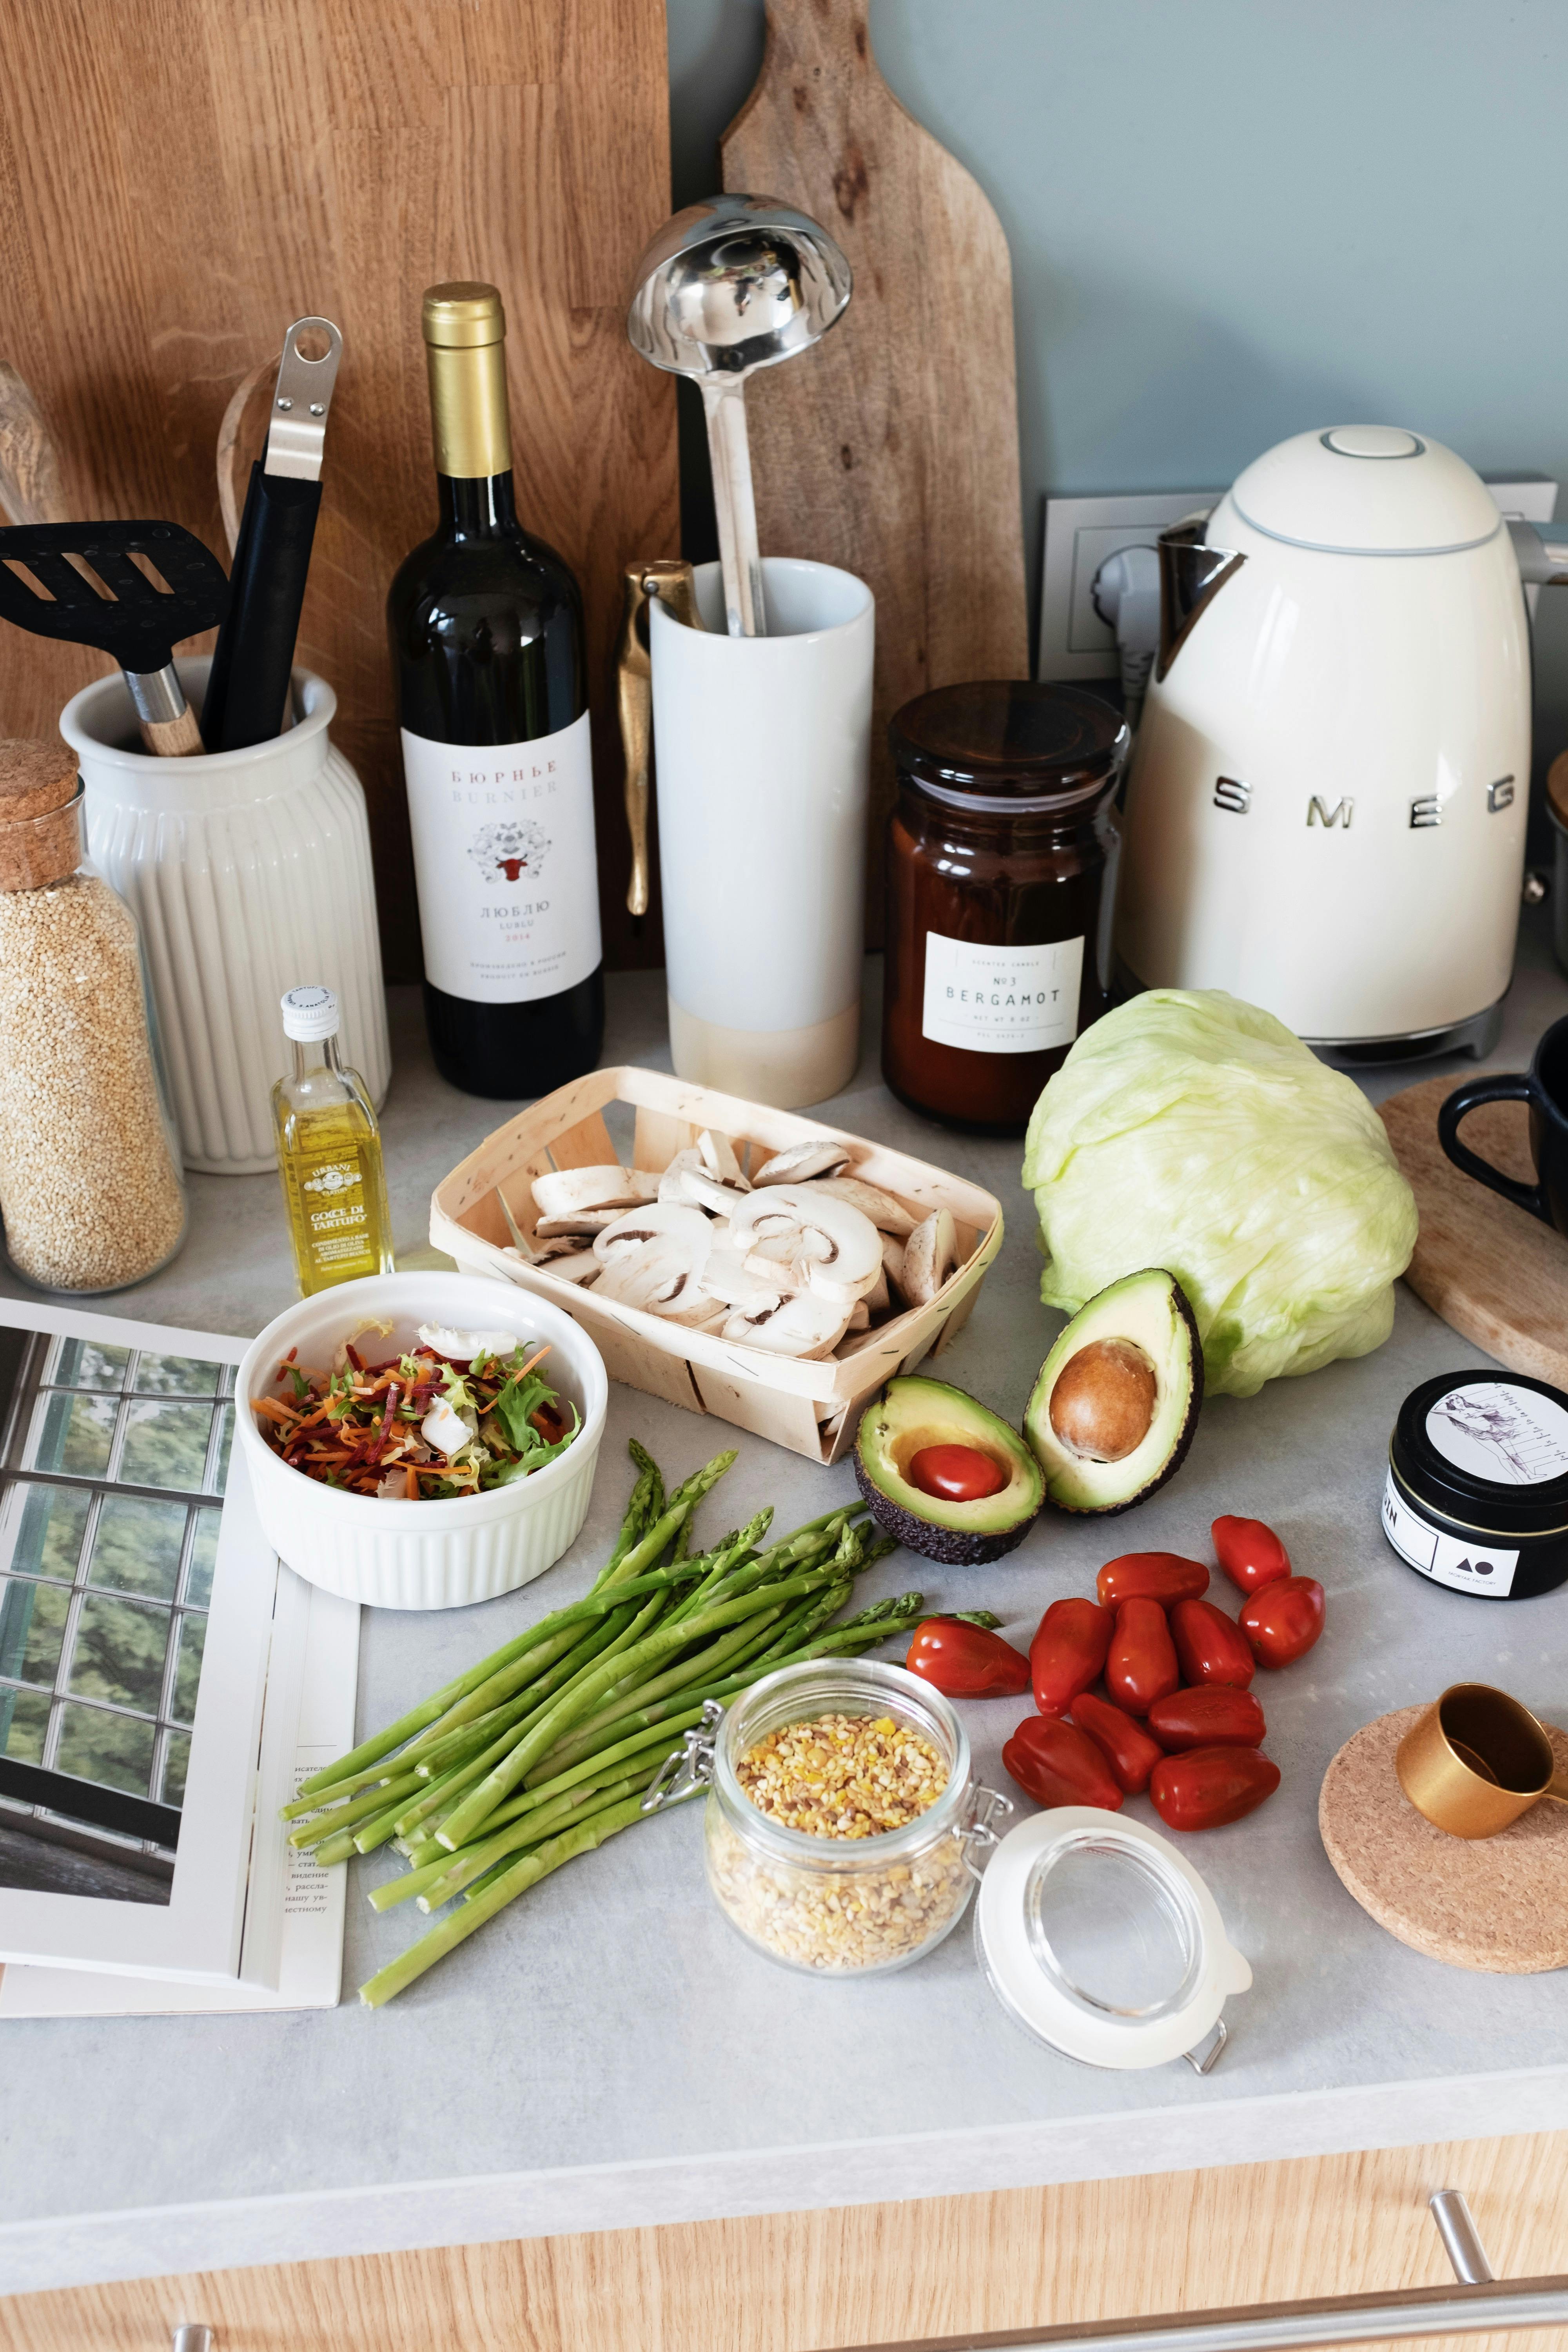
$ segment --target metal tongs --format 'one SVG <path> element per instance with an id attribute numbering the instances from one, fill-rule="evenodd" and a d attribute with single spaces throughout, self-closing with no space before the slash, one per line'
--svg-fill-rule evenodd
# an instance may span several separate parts
<path id="1" fill-rule="evenodd" d="M 343 344 L 339 329 L 324 318 L 303 318 L 292 323 L 285 334 L 264 457 L 253 464 L 234 554 L 229 613 L 216 644 L 203 710 L 203 735 L 209 753 L 238 749 L 277 737 L 282 726 L 319 508 L 326 423 Z M 301 336 L 326 340 L 325 354 L 311 360 L 300 347 Z"/>

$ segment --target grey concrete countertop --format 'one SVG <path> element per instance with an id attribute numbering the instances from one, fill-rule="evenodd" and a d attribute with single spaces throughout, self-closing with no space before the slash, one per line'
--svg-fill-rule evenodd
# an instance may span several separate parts
<path id="1" fill-rule="evenodd" d="M 1134 2075 L 1081 2070 L 1029 2042 L 1002 2013 L 978 1971 L 966 1927 L 907 1972 L 866 1983 L 814 1981 L 777 1969 L 742 1944 L 708 1896 L 696 1809 L 649 1824 L 542 1883 L 381 2013 L 359 2007 L 352 1990 L 416 1932 L 403 1909 L 377 1917 L 362 1898 L 388 1862 L 355 1865 L 342 2004 L 334 2013 L 7 2024 L 0 2043 L 0 2293 L 188 2269 L 953 2192 L 1568 2125 L 1568 2008 L 1561 1978 L 1473 1975 L 1419 1956 L 1383 1933 L 1342 1888 L 1320 1846 L 1315 1806 L 1325 1765 L 1356 1726 L 1466 1677 L 1494 1681 L 1563 1720 L 1568 1593 L 1489 1605 L 1420 1583 L 1384 1544 L 1377 1512 L 1395 1409 L 1419 1380 L 1485 1360 L 1400 1286 L 1394 1337 L 1372 1357 L 1207 1405 L 1183 1472 L 1131 1519 L 1106 1526 L 1047 1515 L 1017 1553 L 985 1570 L 952 1571 L 897 1555 L 873 1571 L 863 1599 L 920 1583 L 933 1605 L 992 1604 L 1025 1640 L 1050 1598 L 1090 1590 L 1100 1562 L 1129 1546 L 1202 1551 L 1219 1511 L 1264 1516 L 1331 1597 L 1324 1639 L 1265 1693 L 1282 1790 L 1260 1813 L 1188 1845 L 1256 1977 L 1228 2007 L 1231 2045 L 1206 2080 L 1179 2063 Z M 374 1726 L 592 1580 L 626 1504 L 629 1435 L 653 1448 L 672 1485 L 733 1435 L 742 1455 L 705 1521 L 715 1531 L 772 1501 L 782 1530 L 853 1493 L 849 1465 L 826 1472 L 766 1444 L 615 1385 L 593 1508 L 580 1542 L 542 1584 L 468 1612 L 363 1612 L 360 1720 Z M 1018 1191 L 1019 1146 L 944 1135 L 905 1112 L 881 1087 L 871 1027 L 858 1081 L 824 1116 L 963 1171 L 1002 1197 L 1009 1232 L 972 1318 L 941 1369 L 1016 1422 L 1058 1319 L 1040 1307 L 1032 1203 Z M 250 1335 L 293 1296 L 276 1180 L 195 1178 L 194 1232 L 180 1260 L 122 1303 L 135 1316 Z M 420 1241 L 431 1186 L 509 1111 L 456 1094 L 431 1073 L 415 991 L 394 992 L 395 1073 L 384 1130 L 399 1243 Z M 668 1066 L 661 975 L 615 978 L 605 1058 Z M 1568 994 L 1531 925 L 1498 1061 L 1518 1066 Z M 992 1700 L 966 1707 L 980 1776 L 1005 1788 L 998 1754 L 1021 1705 Z M 1368 1077 L 1374 1095 L 1432 1074 L 1430 1067 Z"/>

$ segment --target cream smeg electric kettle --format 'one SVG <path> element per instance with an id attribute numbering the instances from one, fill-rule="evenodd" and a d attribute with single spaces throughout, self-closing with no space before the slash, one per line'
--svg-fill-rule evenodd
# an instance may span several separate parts
<path id="1" fill-rule="evenodd" d="M 1495 1044 L 1512 964 L 1521 888 L 1531 753 L 1530 636 L 1521 582 L 1568 579 L 1568 551 L 1503 519 L 1484 483 L 1455 453 L 1415 432 L 1366 425 L 1305 433 L 1277 446 L 1247 468 L 1214 510 L 1179 524 L 1162 537 L 1160 645 L 1130 770 L 1116 925 L 1117 960 L 1126 986 L 1220 987 L 1269 1010 L 1309 1042 L 1352 1060 L 1388 1059 Z"/>

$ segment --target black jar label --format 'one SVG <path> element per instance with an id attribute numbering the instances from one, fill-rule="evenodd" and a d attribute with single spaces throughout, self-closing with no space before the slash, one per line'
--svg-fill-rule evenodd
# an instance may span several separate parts
<path id="1" fill-rule="evenodd" d="M 926 932 L 922 1032 L 927 1040 L 971 1051 L 992 1053 L 1033 1053 L 1071 1044 L 1077 1035 L 1084 944 L 1083 938 L 1031 945 L 989 945 Z"/>

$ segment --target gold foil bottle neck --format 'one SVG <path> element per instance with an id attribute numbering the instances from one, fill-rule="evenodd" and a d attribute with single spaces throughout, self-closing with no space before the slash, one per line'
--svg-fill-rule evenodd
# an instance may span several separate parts
<path id="1" fill-rule="evenodd" d="M 459 280 L 433 287 L 423 297 L 422 330 L 426 350 L 437 470 L 457 478 L 486 478 L 510 470 L 510 454 L 504 349 L 505 318 L 500 292 L 493 286 Z"/>

